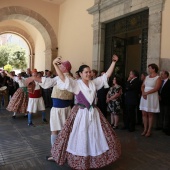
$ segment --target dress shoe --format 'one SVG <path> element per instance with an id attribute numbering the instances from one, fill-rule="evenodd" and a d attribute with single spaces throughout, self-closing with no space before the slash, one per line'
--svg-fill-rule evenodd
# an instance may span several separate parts
<path id="1" fill-rule="evenodd" d="M 14 119 L 17 117 L 14 115 L 11 117 Z"/>
<path id="2" fill-rule="evenodd" d="M 24 115 L 24 118 L 27 118 L 28 116 L 29 115 Z"/>
<path id="3" fill-rule="evenodd" d="M 35 125 L 31 122 L 32 123 L 28 123 L 28 126 L 32 127 L 30 126 L 35 127 Z"/>
<path id="4" fill-rule="evenodd" d="M 156 130 L 162 130 L 162 128 L 161 127 L 157 127 L 157 128 L 154 129 Z"/>
<path id="5" fill-rule="evenodd" d="M 48 122 L 45 118 L 41 121 L 44 123 L 48 123 Z"/>
<path id="6" fill-rule="evenodd" d="M 129 132 L 134 132 L 136 130 L 134 129 L 129 129 Z"/>
<path id="7" fill-rule="evenodd" d="M 170 136 L 170 132 L 166 132 L 164 133 L 168 136 Z"/>

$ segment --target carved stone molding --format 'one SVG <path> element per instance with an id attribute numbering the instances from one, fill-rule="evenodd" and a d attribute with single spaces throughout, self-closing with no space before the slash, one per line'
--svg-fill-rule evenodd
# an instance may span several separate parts
<path id="1" fill-rule="evenodd" d="M 160 65 L 160 56 L 161 40 L 162 12 L 165 1 L 166 0 L 146 0 L 148 1 L 140 0 L 95 0 L 94 6 L 93 6 L 86 11 L 90 12 L 88 13 L 93 15 L 93 60 L 92 58 L 93 63 L 92 67 L 99 70 L 103 69 L 104 62 L 102 61 L 104 57 L 103 49 L 104 47 L 103 43 L 104 41 L 104 26 L 101 26 L 106 23 L 125 17 L 132 14 L 137 13 L 146 9 L 149 9 L 149 19 L 148 40 L 147 65 L 148 63 L 154 62 L 159 65 Z"/>

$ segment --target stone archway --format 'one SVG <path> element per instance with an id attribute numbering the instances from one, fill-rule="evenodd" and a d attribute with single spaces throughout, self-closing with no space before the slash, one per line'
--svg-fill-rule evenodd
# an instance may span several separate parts
<path id="1" fill-rule="evenodd" d="M 130 14 L 136 13 L 142 11 L 146 9 L 149 9 L 149 21 L 148 26 L 149 24 L 148 35 L 148 41 L 147 62 L 147 66 L 149 62 L 150 63 L 154 63 L 153 62 L 159 65 L 160 65 L 160 61 L 161 39 L 161 29 L 162 17 L 162 13 L 164 2 L 164 0 L 155 1 L 151 0 L 144 1 L 138 0 L 101 0 L 95 0 L 94 6 L 88 9 L 89 14 L 93 14 L 94 17 L 93 22 L 93 62 L 92 67 L 98 70 L 103 70 L 104 66 L 104 45 L 105 23 L 107 23 L 126 16 Z"/>
<path id="2" fill-rule="evenodd" d="M 0 27 L 0 34 L 9 33 L 17 34 L 18 35 L 24 39 L 27 43 L 29 47 L 30 51 L 30 64 L 29 62 L 30 68 L 33 68 L 34 60 L 34 54 L 33 56 L 35 49 L 34 49 L 35 47 L 34 42 L 31 36 L 27 34 L 24 30 L 17 27 L 9 26 L 2 26 L 4 27 Z"/>
<path id="3" fill-rule="evenodd" d="M 24 7 L 16 6 L 8 6 L 10 7 L 5 7 L 0 9 L 0 21 L 2 21 L 12 19 L 16 19 L 21 20 L 30 24 L 36 28 L 38 28 L 38 29 L 44 40 L 45 44 L 45 64 L 51 67 L 51 65 L 53 58 L 55 58 L 57 54 L 57 38 L 55 33 L 53 29 L 46 19 L 41 16 L 41 15 L 30 9 Z M 34 64 L 34 60 L 32 60 L 32 67 Z M 34 54 L 34 53 L 35 52 L 31 53 Z"/>

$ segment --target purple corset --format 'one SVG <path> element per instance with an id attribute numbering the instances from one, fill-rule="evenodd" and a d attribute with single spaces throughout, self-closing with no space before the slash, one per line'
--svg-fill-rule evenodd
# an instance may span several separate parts
<path id="1" fill-rule="evenodd" d="M 85 107 L 89 109 L 91 105 L 90 104 L 85 97 L 81 91 L 80 91 L 78 95 L 76 95 L 76 100 L 78 105 L 81 104 L 79 105 L 84 105 Z"/>

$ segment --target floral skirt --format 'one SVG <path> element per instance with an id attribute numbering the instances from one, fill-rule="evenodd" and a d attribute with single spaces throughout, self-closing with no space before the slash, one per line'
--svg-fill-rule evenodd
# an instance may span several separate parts
<path id="1" fill-rule="evenodd" d="M 9 102 L 9 103 L 6 109 L 9 111 L 15 112 L 18 113 L 27 113 L 28 97 L 26 93 L 27 92 L 24 92 L 22 88 L 18 88 L 16 92 L 14 94 Z"/>
<path id="2" fill-rule="evenodd" d="M 52 148 L 51 152 L 53 157 L 57 164 L 62 165 L 67 161 L 67 162 L 71 168 L 79 170 L 84 170 L 94 168 L 100 168 L 108 165 L 112 163 L 118 159 L 120 157 L 121 153 L 121 147 L 120 142 L 117 136 L 109 123 L 105 118 L 99 109 L 98 110 L 100 118 L 101 125 L 107 142 L 110 149 L 100 155 L 96 156 L 78 156 L 67 152 L 67 147 L 70 134 L 72 130 L 75 118 L 79 108 L 78 106 L 74 106 L 71 112 L 70 116 L 67 120 L 63 128 L 59 134 Z"/>

